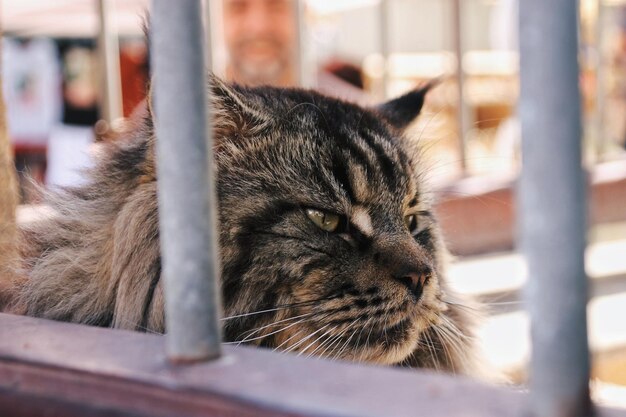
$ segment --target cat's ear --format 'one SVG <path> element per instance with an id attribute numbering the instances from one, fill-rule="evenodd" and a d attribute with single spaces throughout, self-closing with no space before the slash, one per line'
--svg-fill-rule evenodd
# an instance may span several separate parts
<path id="1" fill-rule="evenodd" d="M 380 115 L 394 127 L 400 129 L 404 129 L 419 115 L 424 103 L 426 95 L 430 89 L 439 83 L 439 79 L 435 79 L 422 86 L 399 97 L 388 101 L 378 106 L 376 109 Z"/>
<path id="2" fill-rule="evenodd" d="M 252 129 L 258 129 L 266 127 L 272 119 L 269 112 L 266 108 L 266 104 L 261 101 L 258 96 L 247 91 L 244 87 L 228 84 L 212 74 L 209 74 L 209 103 L 213 119 L 212 120 L 215 129 L 223 129 L 232 134 L 236 133 L 240 135 Z"/>

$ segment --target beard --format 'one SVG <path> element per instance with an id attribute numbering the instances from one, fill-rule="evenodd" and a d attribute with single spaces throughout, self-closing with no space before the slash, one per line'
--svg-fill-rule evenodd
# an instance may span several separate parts
<path id="1" fill-rule="evenodd" d="M 234 73 L 235 81 L 253 86 L 264 85 L 280 85 L 291 74 L 286 74 L 291 68 L 290 63 L 292 56 L 292 48 L 277 39 L 271 37 L 257 38 L 241 38 L 236 42 L 231 49 L 230 54 L 230 64 Z"/>

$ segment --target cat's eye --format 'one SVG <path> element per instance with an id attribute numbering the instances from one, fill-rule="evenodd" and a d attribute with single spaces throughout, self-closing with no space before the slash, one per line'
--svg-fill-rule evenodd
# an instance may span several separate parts
<path id="1" fill-rule="evenodd" d="M 413 214 L 404 217 L 404 221 L 405 225 L 411 234 L 415 235 L 418 231 L 418 222 L 417 215 Z"/>
<path id="2" fill-rule="evenodd" d="M 306 213 L 309 219 L 317 226 L 323 230 L 328 232 L 332 232 L 336 231 L 340 223 L 340 216 L 336 214 L 322 211 L 315 209 L 306 209 Z"/>
<path id="3" fill-rule="evenodd" d="M 427 230 L 433 223 L 433 218 L 431 213 L 427 211 L 421 211 L 416 213 L 407 215 L 404 218 L 404 222 L 406 227 L 410 233 L 414 236 L 418 235 L 425 230 Z"/>

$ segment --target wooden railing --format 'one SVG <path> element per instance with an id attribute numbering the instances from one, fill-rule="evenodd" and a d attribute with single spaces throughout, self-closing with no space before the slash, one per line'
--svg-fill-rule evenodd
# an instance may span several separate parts
<path id="1" fill-rule="evenodd" d="M 294 354 L 275 353 L 264 349 L 225 346 L 220 359 L 191 365 L 174 365 L 167 358 L 163 336 L 105 329 L 4 314 L 0 314 L 0 415 L 10 417 L 41 416 L 85 417 L 100 416 L 192 417 L 197 416 L 322 417 L 401 417 L 405 416 L 452 417 L 508 417 L 528 415 L 527 394 L 518 389 L 490 386 L 467 379 L 418 370 L 369 366 L 298 357 Z M 626 411 L 602 409 L 597 415 L 604 417 L 626 417 Z"/>
<path id="2" fill-rule="evenodd" d="M 138 416 L 377 416 L 462 416 L 503 417 L 520 415 L 523 404 L 523 395 L 506 389 L 489 387 L 464 379 L 424 372 L 358 365 L 319 359 L 305 359 L 292 354 L 279 354 L 267 350 L 242 347 L 226 347 L 220 359 L 193 365 L 173 365 L 166 357 L 163 336 L 112 330 L 0 314 L 0 416 L 61 415 L 68 417 L 125 415 Z"/>

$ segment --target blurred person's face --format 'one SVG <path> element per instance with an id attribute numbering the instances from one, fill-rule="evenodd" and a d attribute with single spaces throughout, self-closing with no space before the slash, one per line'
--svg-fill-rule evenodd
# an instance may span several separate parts
<path id="1" fill-rule="evenodd" d="M 224 30 L 226 46 L 229 53 L 229 77 L 239 82 L 254 85 L 262 84 L 285 85 L 293 84 L 293 69 L 292 62 L 294 53 L 296 30 L 292 0 L 224 0 Z"/>

